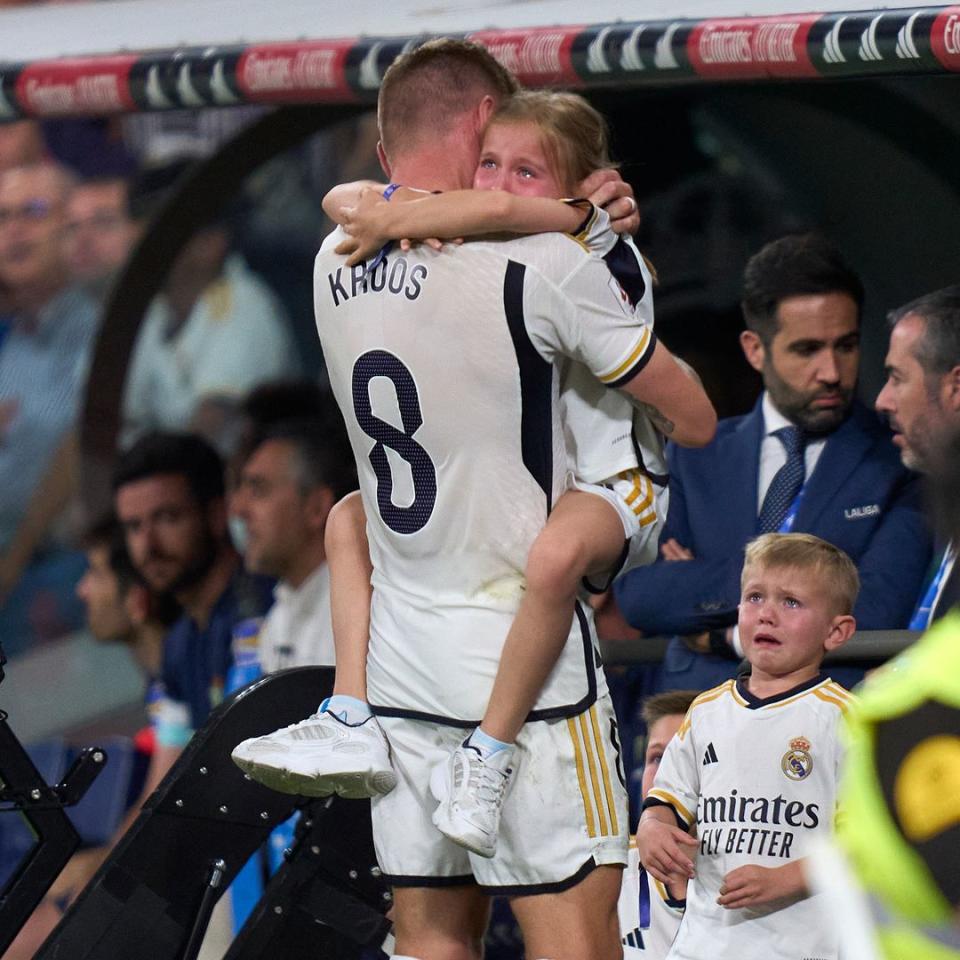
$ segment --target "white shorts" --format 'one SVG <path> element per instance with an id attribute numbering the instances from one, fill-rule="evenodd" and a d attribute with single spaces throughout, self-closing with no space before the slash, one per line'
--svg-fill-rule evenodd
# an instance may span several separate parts
<path id="1" fill-rule="evenodd" d="M 378 717 L 390 744 L 398 783 L 393 791 L 372 801 L 373 834 L 379 863 L 387 881 L 397 886 L 439 887 L 477 883 L 494 894 L 523 895 L 561 891 L 575 885 L 599 864 L 626 864 L 628 840 L 627 804 L 618 734 L 609 695 L 605 695 L 578 717 L 527 723 L 518 735 L 514 757 L 514 773 L 503 807 L 497 853 L 492 859 L 480 858 L 444 837 L 430 821 L 437 804 L 429 790 L 430 772 L 466 738 L 465 729 L 402 718 Z"/>
<path id="2" fill-rule="evenodd" d="M 634 568 L 653 563 L 657 557 L 659 536 L 666 519 L 666 489 L 658 487 L 639 469 L 623 472 L 600 483 L 588 483 L 574 479 L 572 485 L 575 489 L 601 497 L 613 507 L 621 521 L 624 531 L 624 551 L 618 563 L 611 569 L 609 576 L 597 582 L 585 580 L 586 589 L 598 593 L 605 592 L 616 577 Z"/>

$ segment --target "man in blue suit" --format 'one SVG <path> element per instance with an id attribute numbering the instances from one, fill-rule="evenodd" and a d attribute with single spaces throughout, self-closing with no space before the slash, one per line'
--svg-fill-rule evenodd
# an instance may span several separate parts
<path id="1" fill-rule="evenodd" d="M 960 430 L 960 285 L 954 285 L 925 295 L 891 312 L 888 317 L 891 327 L 889 346 L 885 362 L 887 380 L 876 401 L 876 410 L 888 419 L 904 465 L 924 474 L 936 473 L 936 463 L 943 450 L 950 449 L 950 438 Z M 929 580 L 919 597 L 910 624 L 911 629 L 924 630 L 960 602 L 960 565 L 956 563 L 958 543 L 940 542 Z"/>
<path id="2" fill-rule="evenodd" d="M 740 336 L 747 362 L 763 376 L 764 392 L 751 413 L 721 421 L 713 443 L 697 450 L 672 446 L 668 454 L 671 499 L 658 562 L 625 575 L 614 589 L 626 621 L 647 634 L 676 635 L 669 648 L 658 685 L 663 688 L 707 688 L 732 676 L 736 668 L 736 622 L 744 544 L 761 532 L 794 530 L 815 534 L 843 548 L 858 565 L 863 587 L 855 611 L 859 629 L 907 628 L 930 555 L 929 533 L 921 511 L 915 478 L 902 464 L 887 429 L 854 396 L 859 360 L 859 328 L 863 286 L 830 245 L 814 235 L 788 236 L 766 246 L 751 259 L 745 269 L 743 307 L 747 328 Z"/>

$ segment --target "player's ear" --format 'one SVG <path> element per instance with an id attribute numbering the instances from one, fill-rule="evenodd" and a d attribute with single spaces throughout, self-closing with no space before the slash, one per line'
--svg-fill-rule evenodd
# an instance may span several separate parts
<path id="1" fill-rule="evenodd" d="M 827 638 L 824 643 L 824 648 L 827 652 L 835 650 L 842 646 L 852 636 L 856 629 L 856 621 L 852 615 L 838 615 L 832 620 Z"/>
<path id="2" fill-rule="evenodd" d="M 752 368 L 758 372 L 762 372 L 765 358 L 765 348 L 759 335 L 754 331 L 748 329 L 741 332 L 740 337 L 740 342 L 745 358 Z"/>
<path id="3" fill-rule="evenodd" d="M 496 103 L 490 94 L 484 96 L 478 105 L 477 109 L 478 131 L 484 131 L 490 118 L 496 110 Z"/>
<path id="4" fill-rule="evenodd" d="M 381 141 L 378 140 L 377 145 L 377 156 L 381 167 L 388 179 L 388 180 L 392 179 L 391 171 L 389 162 Z"/>

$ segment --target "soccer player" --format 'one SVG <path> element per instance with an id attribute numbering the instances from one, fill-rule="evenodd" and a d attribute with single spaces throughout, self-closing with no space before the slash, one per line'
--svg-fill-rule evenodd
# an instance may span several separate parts
<path id="1" fill-rule="evenodd" d="M 650 876 L 665 883 L 688 878 L 686 910 L 669 960 L 715 956 L 766 959 L 813 957 L 836 960 L 838 947 L 829 924 L 823 922 L 824 897 L 808 895 L 802 863 L 815 839 L 829 833 L 834 817 L 841 752 L 837 727 L 851 698 L 846 691 L 819 671 L 824 654 L 841 646 L 856 629 L 851 612 L 859 586 L 856 567 L 840 549 L 808 534 L 765 534 L 747 545 L 738 624 L 751 674 L 703 693 L 696 699 L 666 752 L 645 805 L 636 837 L 640 858 Z M 686 831 L 696 822 L 696 840 Z"/>
<path id="2" fill-rule="evenodd" d="M 390 252 L 371 272 L 349 267 L 328 247 L 318 255 L 314 276 L 317 321 L 333 390 L 343 412 L 357 459 L 374 571 L 367 678 L 369 697 L 391 746 L 398 786 L 372 801 L 374 836 L 381 868 L 394 887 L 396 950 L 423 960 L 475 960 L 487 918 L 486 892 L 508 895 L 524 935 L 527 956 L 567 960 L 620 957 L 616 902 L 626 856 L 625 791 L 617 773 L 616 728 L 587 613 L 577 604 L 566 644 L 516 742 L 496 855 L 478 858 L 440 834 L 430 820 L 429 774 L 482 718 L 517 604 L 526 555 L 565 486 L 566 457 L 558 408 L 557 364 L 566 356 L 586 364 L 599 380 L 655 403 L 668 417 L 689 381 L 643 323 L 624 312 L 604 262 L 570 239 L 552 234 L 498 243 L 473 243 L 451 252 Z M 451 190 L 471 183 L 484 126 L 512 85 L 489 54 L 472 44 L 446 40 L 424 45 L 398 59 L 385 76 L 380 93 L 381 152 L 389 179 L 423 189 Z"/>
<path id="3" fill-rule="evenodd" d="M 432 819 L 444 834 L 484 857 L 494 855 L 500 807 L 488 801 L 504 794 L 472 790 L 470 767 L 490 763 L 494 780 L 510 763 L 513 742 L 563 647 L 576 594 L 583 577 L 608 575 L 619 564 L 622 570 L 653 559 L 667 501 L 661 438 L 645 413 L 636 416 L 628 399 L 601 386 L 582 364 L 571 364 L 565 373 L 562 397 L 565 427 L 577 489 L 563 494 L 529 554 L 524 597 L 508 637 L 488 708 L 479 727 L 452 753 L 450 777 L 463 788 L 440 806 Z M 379 203 L 362 229 L 337 249 L 359 255 L 376 251 L 384 238 L 504 230 L 563 229 L 601 256 L 609 255 L 627 310 L 653 327 L 652 278 L 643 260 L 612 233 L 606 214 L 587 204 L 587 212 L 564 203 L 531 201 L 531 197 L 570 197 L 591 172 L 609 166 L 605 121 L 584 99 L 572 94 L 528 92 L 515 95 L 500 106 L 486 128 L 474 185 L 507 190 L 492 204 L 490 191 L 456 191 L 403 203 Z M 364 557 L 366 517 L 356 497 L 332 518 L 328 548 L 335 593 L 350 606 L 337 620 L 338 673 L 335 696 L 322 707 L 319 723 L 333 723 L 322 712 L 364 720 L 366 627 L 370 577 L 369 561 Z M 271 751 L 267 742 L 240 746 L 234 755 L 250 774 L 274 787 L 313 794 L 378 792 L 392 784 L 388 758 L 362 724 L 356 739 L 371 745 L 374 761 L 360 753 L 333 753 L 329 741 L 281 733 L 283 751 Z M 688 401 L 666 428 L 680 441 L 705 440 L 715 421 L 702 387 L 690 380 Z M 347 184 L 332 191 L 341 198 L 326 206 L 333 218 L 358 226 L 358 212 L 339 205 L 356 199 L 357 187 Z"/>
<path id="4" fill-rule="evenodd" d="M 667 885 L 655 879 L 651 881 L 640 863 L 635 841 L 630 846 L 628 866 L 624 874 L 618 907 L 625 960 L 664 960 L 679 928 L 685 903 L 686 882 L 681 880 Z M 653 695 L 644 700 L 642 714 L 647 730 L 647 736 L 641 785 L 641 797 L 645 800 L 652 786 L 666 748 L 678 731 L 691 704 L 698 695 L 697 691 L 675 690 Z"/>

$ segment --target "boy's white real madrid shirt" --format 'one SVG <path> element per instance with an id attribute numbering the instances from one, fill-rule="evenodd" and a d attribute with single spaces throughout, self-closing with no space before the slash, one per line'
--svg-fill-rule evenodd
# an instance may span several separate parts
<path id="1" fill-rule="evenodd" d="M 831 832 L 835 816 L 838 776 L 843 754 L 838 725 L 853 697 L 837 683 L 822 675 L 779 695 L 761 700 L 749 693 L 746 677 L 729 681 L 700 695 L 693 703 L 676 737 L 670 742 L 645 805 L 668 804 L 685 828 L 696 822 L 695 879 L 688 884 L 686 912 L 669 957 L 673 960 L 711 956 L 763 960 L 835 960 L 838 951 L 831 925 L 822 920 L 829 905 L 819 896 L 781 900 L 753 908 L 729 909 L 716 903 L 725 875 L 748 863 L 767 868 L 781 867 L 809 854 L 815 839 Z"/>

